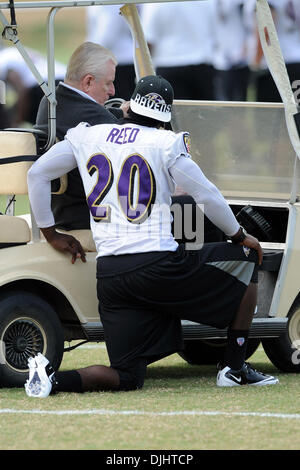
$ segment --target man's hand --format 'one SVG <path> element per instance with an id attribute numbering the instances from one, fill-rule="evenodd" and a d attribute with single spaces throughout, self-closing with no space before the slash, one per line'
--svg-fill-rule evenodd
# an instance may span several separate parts
<path id="1" fill-rule="evenodd" d="M 241 244 L 249 248 L 251 248 L 257 251 L 258 253 L 258 257 L 259 265 L 261 265 L 263 261 L 263 251 L 261 246 L 258 240 L 253 236 L 249 234 L 248 233 L 246 237 Z"/>
<path id="2" fill-rule="evenodd" d="M 128 114 L 129 107 L 130 105 L 130 101 L 125 101 L 125 103 L 124 101 L 120 107 L 120 109 L 122 109 L 124 117 L 124 118 L 129 117 Z"/>
<path id="3" fill-rule="evenodd" d="M 251 235 L 245 232 L 245 231 L 241 225 L 237 233 L 230 237 L 232 242 L 236 244 L 243 245 L 249 248 L 251 248 L 257 251 L 258 253 L 258 259 L 259 265 L 261 265 L 263 261 L 263 251 L 258 239 Z"/>
<path id="4" fill-rule="evenodd" d="M 74 237 L 70 235 L 57 232 L 54 227 L 45 228 L 41 229 L 41 230 L 45 237 L 48 242 L 52 247 L 61 252 L 69 252 L 72 256 L 71 261 L 73 265 L 77 258 L 81 258 L 82 262 L 86 262 L 85 253 L 79 241 Z"/>

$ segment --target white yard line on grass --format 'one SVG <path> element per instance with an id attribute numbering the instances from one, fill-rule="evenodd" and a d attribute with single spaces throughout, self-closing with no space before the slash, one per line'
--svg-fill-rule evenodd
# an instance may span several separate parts
<path id="1" fill-rule="evenodd" d="M 136 410 L 111 410 L 107 409 L 65 410 L 51 410 L 29 409 L 28 410 L 22 409 L 10 409 L 0 409 L 0 414 L 25 414 L 48 415 L 53 415 L 57 416 L 62 415 L 96 415 L 143 416 L 216 416 L 239 417 L 252 417 L 286 419 L 300 419 L 300 414 L 275 413 L 261 412 L 234 412 L 212 411 L 200 411 L 195 410 L 185 411 L 173 411 L 151 412 Z"/>

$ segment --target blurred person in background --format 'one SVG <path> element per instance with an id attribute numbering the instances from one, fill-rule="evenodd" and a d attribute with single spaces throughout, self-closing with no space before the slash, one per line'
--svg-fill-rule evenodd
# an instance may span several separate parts
<path id="1" fill-rule="evenodd" d="M 214 38 L 215 42 L 214 47 L 214 66 L 216 70 L 216 95 L 217 99 L 225 101 L 246 101 L 250 72 L 247 61 L 246 52 L 246 30 L 243 16 L 244 0 L 211 0 L 213 9 L 213 20 Z"/>
<path id="2" fill-rule="evenodd" d="M 27 64 L 17 48 L 13 46 L 0 49 L 0 79 L 6 82 L 7 90 L 11 89 L 16 97 L 15 102 L 11 107 L 7 109 L 10 117 L 9 121 L 12 126 L 19 127 L 25 123 L 34 124 L 36 120 L 36 117 L 40 101 L 44 94 Z M 46 83 L 48 79 L 47 70 L 47 60 L 45 56 L 34 50 L 26 48 L 26 50 L 33 63 L 41 75 Z M 56 81 L 63 79 L 67 68 L 62 64 L 56 61 L 55 65 Z"/>
<path id="3" fill-rule="evenodd" d="M 4 129 L 5 128 L 10 127 L 11 124 L 10 117 L 5 105 L 4 104 L 0 104 L 0 129 Z"/>
<path id="4" fill-rule="evenodd" d="M 213 58 L 213 40 L 212 5 L 210 1 L 187 2 L 156 4 L 143 4 L 141 12 L 141 20 L 143 28 L 157 74 L 162 76 L 173 84 L 175 99 L 210 100 L 215 99 Z"/>
<path id="5" fill-rule="evenodd" d="M 5 82 L 3 87 L 0 86 L 0 129 L 3 129 L 10 126 L 10 122 L 11 122 L 9 114 L 6 105 L 5 106 L 6 100 L 6 87 Z M 1 38 L 0 39 L 0 53 L 3 48 L 4 48 L 4 44 Z"/>
<path id="6" fill-rule="evenodd" d="M 104 6 L 95 6 L 87 8 L 87 40 L 101 45 L 113 52 L 118 62 L 114 83 L 115 89 L 115 97 L 129 100 L 133 89 L 135 85 L 135 73 L 133 59 L 133 42 L 130 30 L 126 21 L 119 12 L 122 5 L 106 5 Z"/>

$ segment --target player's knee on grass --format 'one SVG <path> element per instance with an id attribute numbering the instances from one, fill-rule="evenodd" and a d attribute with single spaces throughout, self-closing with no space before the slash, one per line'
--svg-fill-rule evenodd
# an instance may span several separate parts
<path id="1" fill-rule="evenodd" d="M 139 389 L 143 387 L 146 374 L 147 364 L 146 366 L 146 361 L 142 360 L 133 366 L 128 368 L 117 369 L 120 379 L 119 391 L 131 391 Z"/>

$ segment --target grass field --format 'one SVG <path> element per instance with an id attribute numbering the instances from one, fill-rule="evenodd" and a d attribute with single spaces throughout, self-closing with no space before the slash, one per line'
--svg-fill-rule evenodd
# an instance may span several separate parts
<path id="1" fill-rule="evenodd" d="M 281 381 L 278 385 L 265 387 L 249 387 L 222 389 L 215 386 L 216 371 L 214 366 L 190 366 L 177 355 L 173 355 L 150 366 L 144 388 L 136 392 L 71 394 L 62 393 L 43 399 L 28 398 L 23 389 L 0 389 L 0 450 L 15 450 L 154 450 L 276 450 L 297 450 L 300 445 L 300 434 L 299 375 L 279 373 L 268 360 L 261 346 L 250 360 L 257 369 L 277 375 Z M 61 369 L 77 368 L 101 362 L 108 365 L 104 344 L 91 344 L 65 354 Z"/>

